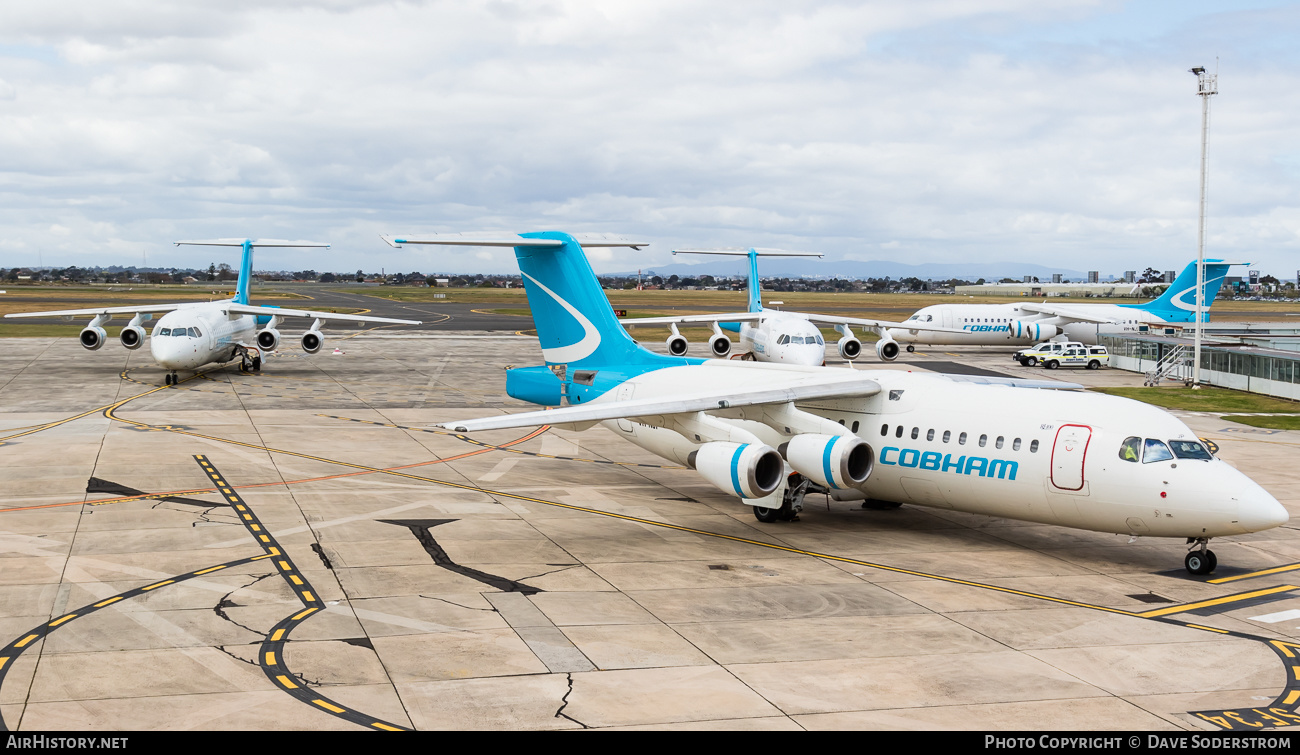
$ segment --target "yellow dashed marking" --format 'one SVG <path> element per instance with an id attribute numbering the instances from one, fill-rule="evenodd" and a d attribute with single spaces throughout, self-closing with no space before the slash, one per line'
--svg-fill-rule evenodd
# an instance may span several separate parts
<path id="1" fill-rule="evenodd" d="M 256 524 L 251 524 L 250 527 L 253 531 L 260 531 L 261 529 L 260 525 Z"/>
<path id="2" fill-rule="evenodd" d="M 1300 697 L 1300 690 L 1291 690 L 1288 694 L 1282 703 L 1288 705 L 1295 703 Z"/>
<path id="3" fill-rule="evenodd" d="M 146 591 L 170 584 L 174 582 L 174 580 L 168 580 L 161 582 L 142 588 L 142 590 Z"/>
<path id="4" fill-rule="evenodd" d="M 236 502 L 240 499 L 236 496 L 232 495 L 228 497 L 231 502 Z"/>
<path id="5" fill-rule="evenodd" d="M 285 633 L 284 628 L 276 630 L 273 634 L 271 639 L 276 642 L 280 641 Z"/>
<path id="6" fill-rule="evenodd" d="M 401 731 L 401 729 L 387 725 L 383 723 L 379 722 L 371 722 L 373 727 L 388 731 Z"/>
<path id="7" fill-rule="evenodd" d="M 282 561 L 277 562 L 281 569 L 288 571 L 292 569 L 291 565 L 285 560 L 280 560 Z"/>
<path id="8" fill-rule="evenodd" d="M 224 564 L 219 566 L 212 567 L 199 571 L 193 573 L 196 575 L 200 575 L 212 572 L 218 570 L 222 569 L 227 568 Z"/>
<path id="9" fill-rule="evenodd" d="M 94 604 L 94 607 L 103 607 L 112 603 L 122 600 L 122 596 L 116 596 L 109 599 L 102 601 L 98 603 Z"/>
<path id="10" fill-rule="evenodd" d="M 38 635 L 32 634 L 26 637 L 20 641 L 14 643 L 15 647 L 24 647 L 33 640 L 37 639 Z"/>
<path id="11" fill-rule="evenodd" d="M 1 670 L 5 666 L 9 659 L 9 657 L 0 657 L 0 668 Z"/>
<path id="12" fill-rule="evenodd" d="M 270 538 L 266 535 L 262 535 L 258 538 L 263 542 L 270 542 Z M 272 554 L 267 554 L 270 555 Z"/>
<path id="13" fill-rule="evenodd" d="M 49 623 L 48 627 L 49 626 L 54 627 L 59 625 L 76 617 L 78 615 L 74 613 L 75 614 L 69 614 Z"/>
<path id="14" fill-rule="evenodd" d="M 316 600 L 310 591 L 304 590 L 303 593 L 304 599 L 308 602 L 315 602 Z"/>
<path id="15" fill-rule="evenodd" d="M 292 617 L 294 621 L 300 620 L 305 617 L 318 610 L 317 606 L 307 609 Z"/>
<path id="16" fill-rule="evenodd" d="M 274 556 L 278 556 L 282 554 L 276 547 L 272 547 L 268 549 L 270 551 L 269 555 Z"/>
<path id="17" fill-rule="evenodd" d="M 299 586 L 303 585 L 303 581 L 296 575 L 290 574 L 289 578 L 294 584 Z"/>
<path id="18" fill-rule="evenodd" d="M 310 701 L 314 704 L 316 704 L 325 709 L 337 714 L 345 713 L 345 709 L 339 707 L 331 704 L 323 700 L 318 699 Z"/>
<path id="19" fill-rule="evenodd" d="M 299 687 L 286 676 L 284 675 L 277 675 L 276 680 L 283 686 L 289 689 L 295 689 Z"/>
<path id="20" fill-rule="evenodd" d="M 246 511 L 246 507 L 242 505 L 238 505 L 237 504 L 236 509 L 240 511 Z"/>
<path id="21" fill-rule="evenodd" d="M 275 655 L 273 651 L 269 651 L 265 653 L 265 664 L 271 666 L 276 665 Z"/>
<path id="22" fill-rule="evenodd" d="M 250 514 L 243 514 L 243 518 L 246 520 L 250 520 L 252 519 L 252 515 Z"/>

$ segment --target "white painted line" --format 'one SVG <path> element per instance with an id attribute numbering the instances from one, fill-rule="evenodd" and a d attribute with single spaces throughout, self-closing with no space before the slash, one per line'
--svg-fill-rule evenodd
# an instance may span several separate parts
<path id="1" fill-rule="evenodd" d="M 1300 609 L 1294 609 L 1285 611 L 1274 613 L 1253 617 L 1249 617 L 1249 620 L 1267 623 L 1277 623 L 1296 619 L 1300 619 Z"/>

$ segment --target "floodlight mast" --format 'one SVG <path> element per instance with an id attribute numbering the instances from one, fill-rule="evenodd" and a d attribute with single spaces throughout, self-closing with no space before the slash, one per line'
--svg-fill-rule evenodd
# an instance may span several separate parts
<path id="1" fill-rule="evenodd" d="M 1209 98 L 1217 93 L 1217 73 L 1211 74 L 1203 67 L 1198 66 L 1188 70 L 1198 77 L 1198 94 L 1202 99 L 1202 131 L 1200 165 L 1200 183 L 1197 254 L 1196 323 L 1194 333 L 1194 349 L 1193 388 L 1199 388 L 1201 384 L 1200 376 L 1202 347 L 1202 332 L 1205 319 L 1204 304 L 1205 271 L 1204 262 L 1204 247 L 1206 227 L 1207 181 L 1207 154 L 1209 119 Z"/>

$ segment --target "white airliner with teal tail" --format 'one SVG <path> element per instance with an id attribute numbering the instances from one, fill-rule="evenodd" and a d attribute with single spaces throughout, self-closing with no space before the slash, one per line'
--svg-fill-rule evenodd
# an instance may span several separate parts
<path id="1" fill-rule="evenodd" d="M 1208 574 L 1217 564 L 1208 540 L 1277 527 L 1289 521 L 1286 509 L 1262 487 L 1212 454 L 1183 422 L 1157 407 L 1127 399 L 1059 388 L 1078 388 L 1061 382 L 697 359 L 653 353 L 639 346 L 621 327 L 575 236 L 554 231 L 490 237 L 385 238 L 389 243 L 511 246 L 517 257 L 546 365 L 507 370 L 505 387 L 510 396 L 551 409 L 444 423 L 443 427 L 462 433 L 543 425 L 580 430 L 599 424 L 663 458 L 691 467 L 718 490 L 749 506 L 762 523 L 794 518 L 808 490 L 824 490 L 839 500 L 868 499 L 888 505 L 908 504 L 1127 535 L 1186 539 L 1190 547 L 1184 564 L 1193 574 Z M 644 242 L 603 238 L 600 245 L 640 247 Z"/>
<path id="2" fill-rule="evenodd" d="M 5 318 L 93 317 L 79 335 L 81 345 L 91 352 L 100 349 L 108 339 L 104 327 L 116 316 L 131 316 L 130 322 L 120 331 L 119 340 L 126 349 L 135 350 L 145 344 L 144 324 L 156 314 L 163 315 L 154 326 L 149 341 L 151 355 L 158 365 L 169 371 L 165 378 L 165 384 L 176 384 L 179 370 L 196 370 L 208 364 L 228 362 L 239 356 L 245 369 L 261 370 L 264 355 L 278 349 L 281 339 L 278 327 L 285 317 L 313 318 L 314 322 L 301 338 L 301 347 L 308 353 L 317 353 L 323 345 L 322 324 L 327 321 L 353 321 L 358 323 L 421 324 L 417 321 L 249 305 L 253 249 L 261 247 L 292 247 L 329 248 L 327 243 L 306 241 L 218 239 L 205 241 L 177 241 L 177 245 L 241 247 L 243 252 L 234 298 L 219 301 L 158 304 L 7 314 Z"/>

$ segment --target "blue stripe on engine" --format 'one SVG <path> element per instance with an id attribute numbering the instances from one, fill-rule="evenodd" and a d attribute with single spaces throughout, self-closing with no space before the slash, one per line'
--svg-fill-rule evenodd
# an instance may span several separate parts
<path id="1" fill-rule="evenodd" d="M 737 495 L 743 498 L 744 495 L 741 489 L 738 472 L 739 459 L 749 444 L 742 444 L 736 450 L 731 461 L 731 476 L 733 487 Z"/>
<path id="2" fill-rule="evenodd" d="M 826 444 L 823 459 L 824 474 L 828 484 L 830 487 L 838 489 L 838 487 L 834 482 L 834 478 L 832 474 L 830 461 L 833 448 L 840 438 L 840 436 L 836 436 L 830 443 Z"/>

